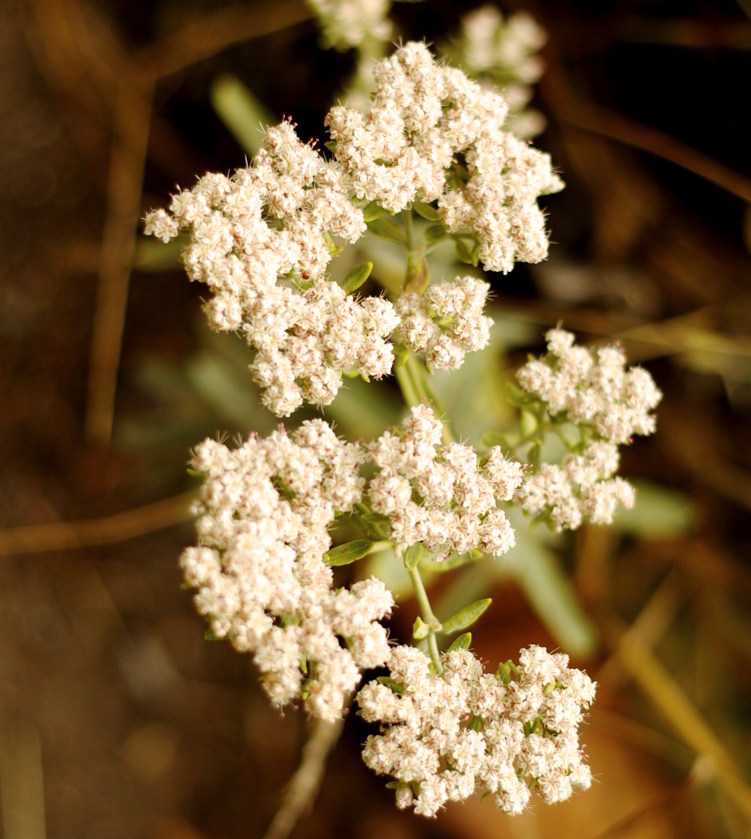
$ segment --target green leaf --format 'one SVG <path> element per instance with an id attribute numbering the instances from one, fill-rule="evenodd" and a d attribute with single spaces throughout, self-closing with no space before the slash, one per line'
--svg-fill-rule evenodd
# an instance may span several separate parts
<path id="1" fill-rule="evenodd" d="M 382 217 L 387 211 L 374 201 L 364 207 L 362 211 L 365 223 L 368 224 Z"/>
<path id="2" fill-rule="evenodd" d="M 347 294 L 354 292 L 364 284 L 371 274 L 373 267 L 373 262 L 367 261 L 355 266 L 340 283 L 341 286 Z"/>
<path id="3" fill-rule="evenodd" d="M 324 554 L 324 562 L 330 566 L 341 566 L 350 564 L 361 559 L 369 554 L 374 543 L 368 540 L 355 540 L 333 548 Z"/>
<path id="4" fill-rule="evenodd" d="M 539 427 L 539 420 L 535 413 L 527 409 L 522 409 L 520 419 L 520 432 L 523 437 L 528 437 Z"/>
<path id="5" fill-rule="evenodd" d="M 403 559 L 405 567 L 410 571 L 415 569 L 419 564 L 422 559 L 426 559 L 432 555 L 421 543 L 417 543 L 409 547 L 404 552 Z"/>
<path id="6" fill-rule="evenodd" d="M 442 623 L 441 634 L 449 634 L 466 629 L 476 622 L 491 604 L 492 598 L 485 598 L 473 602 L 459 611 Z"/>
<path id="7" fill-rule="evenodd" d="M 404 230 L 400 226 L 390 219 L 383 215 L 368 223 L 369 232 L 378 237 L 391 242 L 403 245 L 406 241 Z"/>
<path id="8" fill-rule="evenodd" d="M 258 152 L 262 144 L 262 127 L 276 123 L 275 117 L 238 78 L 228 73 L 218 77 L 211 86 L 210 97 L 213 108 L 243 149 L 251 156 Z"/>
<path id="9" fill-rule="evenodd" d="M 427 246 L 432 246 L 445 239 L 449 236 L 448 235 L 444 227 L 439 224 L 432 225 L 427 228 L 424 233 L 424 240 Z"/>
<path id="10" fill-rule="evenodd" d="M 390 677 L 384 676 L 377 677 L 377 681 L 382 684 L 391 689 L 394 693 L 398 695 L 404 693 L 404 685 Z"/>
<path id="11" fill-rule="evenodd" d="M 685 534 L 691 530 L 695 521 L 695 510 L 688 498 L 677 491 L 646 482 L 634 482 L 637 493 L 637 503 L 632 509 L 618 508 L 612 525 L 623 532 L 647 538 L 668 538 Z"/>
<path id="12" fill-rule="evenodd" d="M 427 637 L 430 633 L 430 627 L 424 622 L 420 616 L 418 616 L 413 625 L 413 638 L 416 640 L 421 640 Z"/>
<path id="13" fill-rule="evenodd" d="M 473 262 L 472 251 L 463 239 L 457 239 L 455 245 L 458 258 L 463 262 L 469 264 L 475 264 Z"/>
<path id="14" fill-rule="evenodd" d="M 520 407 L 526 404 L 528 404 L 531 398 L 529 393 L 510 381 L 506 381 L 505 386 L 506 391 L 509 401 L 514 405 Z"/>
<path id="15" fill-rule="evenodd" d="M 412 208 L 419 216 L 428 221 L 434 222 L 438 221 L 440 217 L 436 209 L 432 205 L 419 201 L 415 201 L 412 206 Z"/>
<path id="16" fill-rule="evenodd" d="M 509 684 L 513 678 L 517 675 L 518 669 L 512 660 L 508 659 L 505 663 L 499 663 L 496 673 L 504 684 Z"/>
<path id="17" fill-rule="evenodd" d="M 457 650 L 467 650 L 470 648 L 472 640 L 472 635 L 469 631 L 460 635 L 452 642 L 447 651 L 449 652 Z"/>

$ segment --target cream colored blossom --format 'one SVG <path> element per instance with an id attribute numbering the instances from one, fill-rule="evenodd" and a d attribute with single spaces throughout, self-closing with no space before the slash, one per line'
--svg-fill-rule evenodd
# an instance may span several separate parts
<path id="1" fill-rule="evenodd" d="M 440 370 L 452 370 L 460 367 L 466 353 L 483 349 L 489 341 L 492 318 L 482 315 L 490 285 L 470 276 L 430 286 L 422 295 L 409 292 L 403 294 L 397 302 L 396 309 L 400 319 L 398 336 L 404 345 L 414 353 L 424 358 L 430 366 Z"/>
<path id="2" fill-rule="evenodd" d="M 475 548 L 496 556 L 506 553 L 515 543 L 514 532 L 503 510 L 496 503 L 509 500 L 522 480 L 521 464 L 506 459 L 496 446 L 481 460 L 472 447 L 457 443 L 441 444 L 442 425 L 428 406 L 421 405 L 413 408 L 399 430 L 386 432 L 368 447 L 369 456 L 379 472 L 368 481 L 366 493 L 373 510 L 389 518 L 392 539 L 400 550 L 420 542 L 438 560 L 445 559 L 452 553 L 463 554 Z"/>
<path id="3" fill-rule="evenodd" d="M 457 69 L 436 64 L 425 44 L 410 42 L 376 65 L 372 106 L 367 115 L 342 105 L 331 109 L 326 121 L 335 144 L 335 155 L 348 174 L 358 197 L 376 202 L 393 214 L 411 206 L 414 201 L 437 202 L 440 219 L 450 232 L 472 236 L 479 242 L 479 257 L 487 270 L 509 272 L 516 261 L 538 262 L 548 254 L 544 218 L 536 202 L 539 195 L 560 190 L 563 184 L 552 171 L 549 157 L 515 138 L 502 128 L 509 107 L 497 92 L 485 90 Z"/>
<path id="4" fill-rule="evenodd" d="M 552 329 L 546 335 L 548 354 L 541 359 L 528 362 L 516 375 L 523 389 L 543 401 L 551 415 L 565 415 L 573 424 L 589 424 L 602 439 L 618 444 L 628 443 L 634 434 L 649 435 L 655 431 L 654 410 L 661 400 L 662 395 L 648 372 L 639 366 L 626 370 L 626 358 L 620 346 L 607 346 L 592 350 L 575 345 L 573 334 L 561 329 Z"/>
<path id="5" fill-rule="evenodd" d="M 322 30 L 325 44 L 343 50 L 358 46 L 369 37 L 379 41 L 389 41 L 392 31 L 392 26 L 388 18 L 391 0 L 307 0 L 308 4 L 316 15 Z"/>
<path id="6" fill-rule="evenodd" d="M 238 330 L 256 353 L 250 372 L 261 387 L 263 403 L 278 416 L 288 416 L 304 402 L 327 406 L 338 393 L 344 372 L 379 378 L 392 370 L 393 350 L 387 339 L 399 321 L 390 302 L 377 297 L 359 301 L 347 296 L 339 286 L 323 277 L 333 251 L 332 235 L 355 242 L 365 229 L 362 213 L 352 202 L 347 179 L 339 163 L 325 161 L 313 147 L 301 143 L 289 121 L 266 130 L 264 144 L 249 167 L 237 171 L 232 178 L 214 174 L 205 175 L 192 190 L 174 195 L 169 212 L 155 210 L 146 217 L 146 231 L 166 241 L 185 230 L 191 236 L 182 256 L 190 279 L 206 283 L 214 295 L 204 304 L 210 325 L 218 331 Z M 295 283 L 312 284 L 301 290 Z"/>
<path id="7" fill-rule="evenodd" d="M 531 799 L 530 789 L 534 787 L 548 804 L 570 798 L 574 788 L 587 789 L 591 783 L 591 771 L 584 762 L 577 732 L 584 713 L 594 699 L 596 686 L 583 671 L 568 668 L 568 657 L 534 646 L 520 651 L 518 666 L 507 663 L 496 675 L 485 673 L 481 664 L 470 651 L 458 650 L 442 654 L 443 673 L 435 675 L 429 659 L 415 647 L 394 647 L 388 663 L 391 683 L 369 682 L 356 696 L 364 720 L 381 724 L 381 734 L 368 736 L 363 752 L 364 763 L 375 772 L 394 777 L 398 807 L 413 807 L 418 815 L 433 816 L 448 800 L 464 800 L 474 793 L 492 796 L 499 808 L 512 815 L 524 811 Z"/>
<path id="8" fill-rule="evenodd" d="M 332 572 L 322 558 L 332 544 L 327 529 L 338 512 L 349 511 L 361 497 L 363 482 L 358 473 L 363 453 L 357 445 L 341 442 L 323 420 L 308 421 L 290 436 L 281 429 L 264 439 L 253 436 L 234 450 L 210 439 L 197 446 L 192 465 L 206 477 L 196 509 L 199 544 L 184 551 L 180 560 L 187 583 L 198 590 L 194 598 L 198 611 L 208 619 L 214 636 L 228 639 L 238 651 L 251 653 L 262 675 L 262 683 L 274 705 L 282 706 L 305 694 L 307 710 L 313 715 L 331 721 L 341 716 L 347 696 L 356 686 L 362 669 L 383 665 L 388 655 L 387 634 L 378 621 L 389 614 L 394 600 L 382 582 L 373 578 L 354 584 L 350 590 L 332 588 Z"/>

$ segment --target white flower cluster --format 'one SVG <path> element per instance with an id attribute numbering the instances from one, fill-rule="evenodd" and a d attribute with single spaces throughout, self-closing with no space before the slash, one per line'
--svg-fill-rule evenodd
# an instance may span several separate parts
<path id="1" fill-rule="evenodd" d="M 459 35 L 446 51 L 450 59 L 467 70 L 470 76 L 481 81 L 488 79 L 500 88 L 509 107 L 507 129 L 524 140 L 543 131 L 545 120 L 540 112 L 526 108 L 533 94 L 532 86 L 542 75 L 544 63 L 537 53 L 547 40 L 547 32 L 526 12 L 517 12 L 505 18 L 494 5 L 485 5 L 471 11 L 462 18 Z"/>
<path id="2" fill-rule="evenodd" d="M 534 515 L 546 515 L 553 530 L 576 529 L 586 520 L 594 524 L 611 524 L 618 504 L 628 508 L 634 507 L 635 493 L 631 484 L 623 478 L 613 476 L 619 467 L 619 453 L 615 444 L 604 441 L 589 442 L 582 455 L 567 454 L 559 465 L 543 463 L 537 471 L 527 476 L 516 496 L 525 512 Z"/>
<path id="3" fill-rule="evenodd" d="M 536 54 L 547 41 L 547 33 L 527 12 L 517 12 L 505 19 L 496 6 L 488 4 L 474 9 L 461 19 L 460 43 L 462 62 L 473 76 L 491 74 L 505 81 L 510 80 L 531 84 L 539 79 L 543 71 L 543 62 Z M 508 91 L 504 87 L 504 96 L 511 108 L 518 104 L 509 100 Z"/>
<path id="4" fill-rule="evenodd" d="M 437 560 L 446 559 L 452 553 L 463 554 L 476 547 L 491 555 L 503 555 L 515 544 L 515 534 L 504 512 L 496 506 L 497 502 L 511 499 L 522 480 L 521 464 L 506 459 L 498 446 L 492 448 L 481 462 L 472 447 L 456 443 L 440 444 L 443 426 L 428 406 L 420 405 L 413 408 L 398 432 L 387 431 L 369 446 L 368 454 L 380 472 L 368 482 L 367 493 L 372 509 L 390 519 L 391 538 L 400 550 L 420 542 Z"/>
<path id="5" fill-rule="evenodd" d="M 308 4 L 316 15 L 320 24 L 326 44 L 343 50 L 358 46 L 369 37 L 381 41 L 389 41 L 393 27 L 387 17 L 392 0 L 307 0 Z"/>
<path id="6" fill-rule="evenodd" d="M 393 364 L 393 346 L 387 339 L 400 321 L 391 303 L 380 297 L 368 297 L 359 302 L 349 295 L 335 282 L 321 281 L 302 293 L 278 285 L 256 303 L 246 329 L 247 342 L 258 350 L 250 369 L 255 381 L 263 388 L 262 399 L 265 406 L 279 416 L 288 416 L 305 401 L 317 405 L 331 404 L 341 386 L 344 372 L 358 372 L 364 376 L 378 379 L 390 372 Z"/>
<path id="7" fill-rule="evenodd" d="M 561 190 L 563 184 L 552 171 L 549 156 L 531 148 L 502 128 L 508 109 L 503 97 L 472 82 L 462 71 L 436 64 L 425 44 L 410 42 L 376 65 L 372 107 L 367 115 L 341 105 L 330 110 L 326 121 L 335 144 L 335 156 L 349 174 L 358 197 L 373 201 L 392 212 L 399 212 L 418 200 L 429 203 L 437 200 L 440 219 L 450 232 L 471 235 L 480 243 L 479 257 L 488 270 L 509 272 L 516 261 L 539 262 L 548 254 L 544 217 L 536 202 L 539 195 Z"/>
<path id="8" fill-rule="evenodd" d="M 167 241 L 187 229 L 191 240 L 182 255 L 190 279 L 207 283 L 214 296 L 204 305 L 212 328 L 219 330 L 242 330 L 249 345 L 259 351 L 251 371 L 264 391 L 264 404 L 280 416 L 287 416 L 305 400 L 320 405 L 331 403 L 342 381 L 342 372 L 354 371 L 378 378 L 392 370 L 392 347 L 385 340 L 399 322 L 390 303 L 380 299 L 359 302 L 347 297 L 335 283 L 322 279 L 333 252 L 332 234 L 354 243 L 366 229 L 361 211 L 353 204 L 346 176 L 338 163 L 325 161 L 313 148 L 300 142 L 292 125 L 286 121 L 265 131 L 263 146 L 249 167 L 237 171 L 232 178 L 217 174 L 205 175 L 192 190 L 173 195 L 169 213 L 159 209 L 146 216 L 146 231 Z M 303 293 L 277 279 L 286 277 L 316 284 Z"/>
<path id="9" fill-rule="evenodd" d="M 625 480 L 614 476 L 619 466 L 618 445 L 629 442 L 634 434 L 651 434 L 655 429 L 654 410 L 662 396 L 649 373 L 640 367 L 626 369 L 625 355 L 620 347 L 612 346 L 592 350 L 574 344 L 574 335 L 562 329 L 552 329 L 545 334 L 549 352 L 543 358 L 529 361 L 516 375 L 523 389 L 543 402 L 550 416 L 562 416 L 573 424 L 591 427 L 594 433 L 580 454 L 567 454 L 559 465 L 545 464 L 527 475 L 516 497 L 527 514 L 544 516 L 554 530 L 577 529 L 585 520 L 599 525 L 612 522 L 617 505 L 632 507 L 635 502 L 634 488 Z"/>
<path id="10" fill-rule="evenodd" d="M 574 345 L 574 334 L 561 329 L 552 329 L 545 334 L 549 353 L 542 358 L 530 361 L 517 373 L 518 381 L 524 390 L 545 402 L 549 413 L 553 416 L 564 413 L 572 423 L 592 425 L 598 437 L 616 444 L 628 443 L 634 434 L 648 435 L 654 432 L 656 423 L 652 412 L 660 402 L 662 395 L 648 372 L 640 367 L 626 368 L 626 357 L 619 346 L 608 346 L 594 350 Z"/>
<path id="11" fill-rule="evenodd" d="M 325 421 L 313 419 L 288 436 L 282 429 L 263 439 L 252 436 L 235 451 L 214 440 L 206 440 L 196 448 L 192 466 L 206 476 L 197 510 L 199 546 L 186 549 L 180 559 L 187 584 L 199 590 L 194 599 L 199 612 L 206 616 L 216 638 L 227 637 L 238 651 L 252 653 L 271 701 L 279 707 L 302 695 L 311 714 L 330 721 L 340 717 L 347 695 L 356 687 L 362 669 L 382 665 L 390 654 L 385 630 L 377 621 L 390 614 L 394 598 L 381 581 L 373 578 L 354 584 L 350 590 L 333 590 L 331 569 L 324 564 L 323 556 L 331 544 L 327 529 L 337 512 L 350 510 L 361 497 L 363 481 L 358 472 L 362 454 L 359 446 L 340 441 Z"/>
<path id="12" fill-rule="evenodd" d="M 365 720 L 382 724 L 382 734 L 368 736 L 363 753 L 364 762 L 376 773 L 391 775 L 397 780 L 396 801 L 400 808 L 413 807 L 419 815 L 434 816 L 447 801 L 463 801 L 475 792 L 492 795 L 498 807 L 510 814 L 522 813 L 530 800 L 532 787 L 537 789 L 547 804 L 569 799 L 575 787 L 586 789 L 591 785 L 591 771 L 583 761 L 577 729 L 595 694 L 596 686 L 583 671 L 568 668 L 568 657 L 534 645 L 520 652 L 519 664 L 502 666 L 503 676 L 484 673 L 482 664 L 467 650 L 450 651 L 442 655 L 443 673 L 434 675 L 429 659 L 414 647 L 401 646 L 393 649 L 389 663 L 391 683 L 369 682 L 356 696 Z"/>
<path id="13" fill-rule="evenodd" d="M 490 285 L 472 277 L 464 277 L 448 282 L 432 285 L 421 295 L 410 292 L 403 294 L 397 302 L 396 309 L 400 317 L 399 338 L 414 353 L 421 356 L 433 367 L 440 370 L 452 370 L 460 368 L 466 353 L 482 349 L 488 344 L 492 319 L 482 314 Z"/>

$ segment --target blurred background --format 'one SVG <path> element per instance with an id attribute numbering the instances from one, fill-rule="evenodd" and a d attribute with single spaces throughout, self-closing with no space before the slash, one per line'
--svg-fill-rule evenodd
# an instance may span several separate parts
<path id="1" fill-rule="evenodd" d="M 302 713 L 273 711 L 259 690 L 251 662 L 221 643 L 208 643 L 177 568 L 176 556 L 193 538 L 188 508 L 196 483 L 185 473 L 189 447 L 207 435 L 267 432 L 276 420 L 258 407 L 240 340 L 208 332 L 200 312 L 201 289 L 184 280 L 175 249 L 141 241 L 139 218 L 197 175 L 244 166 L 247 114 L 293 115 L 303 139 L 323 136 L 323 116 L 354 67 L 353 51 L 323 50 L 313 14 L 301 0 L 229 2 L 212 0 L 4 0 L 0 4 L 0 629 L 0 821 L 5 839 L 209 839 L 263 836 L 308 732 Z M 331 758 L 318 800 L 294 836 L 578 838 L 751 836 L 751 569 L 748 550 L 751 497 L 751 22 L 748 1 L 542 0 L 499 5 L 504 15 L 525 9 L 549 32 L 533 104 L 548 123 L 535 144 L 551 152 L 568 188 L 544 201 L 554 242 L 549 262 L 494 278 L 497 335 L 491 356 L 440 387 L 447 400 L 491 429 L 511 420 L 500 403 L 488 409 L 488 368 L 496 389 L 558 321 L 584 341 L 621 340 L 631 360 L 647 365 L 665 394 L 655 436 L 625 451 L 623 473 L 641 488 L 639 507 L 610 528 L 582 528 L 572 539 L 525 538 L 516 554 L 516 573 L 487 573 L 480 583 L 496 602 L 475 630 L 478 653 L 493 664 L 533 642 L 564 649 L 600 683 L 584 738 L 597 781 L 592 791 L 512 820 L 478 799 L 429 822 L 394 809 L 391 792 L 359 762 L 367 727 L 351 715 Z M 349 434 L 371 436 L 398 415 L 398 394 L 386 382 L 346 392 L 327 413 Z M 476 3 L 442 1 L 394 4 L 395 36 L 445 43 Z M 405 594 L 394 621 L 394 633 L 406 639 L 414 610 Z M 479 582 L 467 575 L 463 595 Z"/>

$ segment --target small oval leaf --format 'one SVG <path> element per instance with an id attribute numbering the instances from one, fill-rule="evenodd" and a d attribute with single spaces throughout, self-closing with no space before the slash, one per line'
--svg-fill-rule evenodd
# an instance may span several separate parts
<path id="1" fill-rule="evenodd" d="M 419 564 L 422 559 L 426 559 L 431 556 L 430 552 L 420 543 L 417 543 L 405 549 L 403 557 L 404 564 L 408 571 L 414 570 Z"/>
<path id="2" fill-rule="evenodd" d="M 341 282 L 341 286 L 347 294 L 354 292 L 362 286 L 369 277 L 373 268 L 373 262 L 364 262 L 354 267 Z"/>
<path id="3" fill-rule="evenodd" d="M 415 201 L 412 206 L 413 210 L 424 219 L 428 221 L 434 222 L 438 221 L 440 217 L 436 209 L 429 204 L 419 201 Z"/>
<path id="4" fill-rule="evenodd" d="M 420 616 L 418 616 L 413 625 L 413 638 L 418 641 L 427 637 L 430 633 L 430 627 L 424 622 Z"/>
<path id="5" fill-rule="evenodd" d="M 333 548 L 324 554 L 324 562 L 330 566 L 341 566 L 350 564 L 368 555 L 374 543 L 368 540 L 355 540 Z"/>
<path id="6" fill-rule="evenodd" d="M 460 635 L 452 642 L 447 651 L 449 652 L 457 650 L 467 650 L 470 648 L 472 640 L 472 635 L 469 631 Z"/>
<path id="7" fill-rule="evenodd" d="M 448 235 L 444 227 L 439 224 L 435 224 L 428 227 L 425 231 L 424 236 L 424 240 L 427 245 L 433 245 L 445 239 Z"/>
<path id="8" fill-rule="evenodd" d="M 384 216 L 367 223 L 369 232 L 383 239 L 399 244 L 404 244 L 406 240 L 404 230 L 397 224 L 388 218 Z"/>
<path id="9" fill-rule="evenodd" d="M 492 598 L 485 598 L 473 602 L 459 611 L 442 623 L 441 634 L 449 634 L 466 629 L 472 625 L 485 611 L 491 605 Z"/>
<path id="10" fill-rule="evenodd" d="M 379 205 L 375 201 L 371 202 L 363 208 L 363 215 L 365 223 L 368 224 L 374 221 L 384 215 L 386 211 Z"/>
<path id="11" fill-rule="evenodd" d="M 472 251 L 463 239 L 457 239 L 455 243 L 456 251 L 458 258 L 463 262 L 469 264 L 473 264 L 473 260 Z"/>

